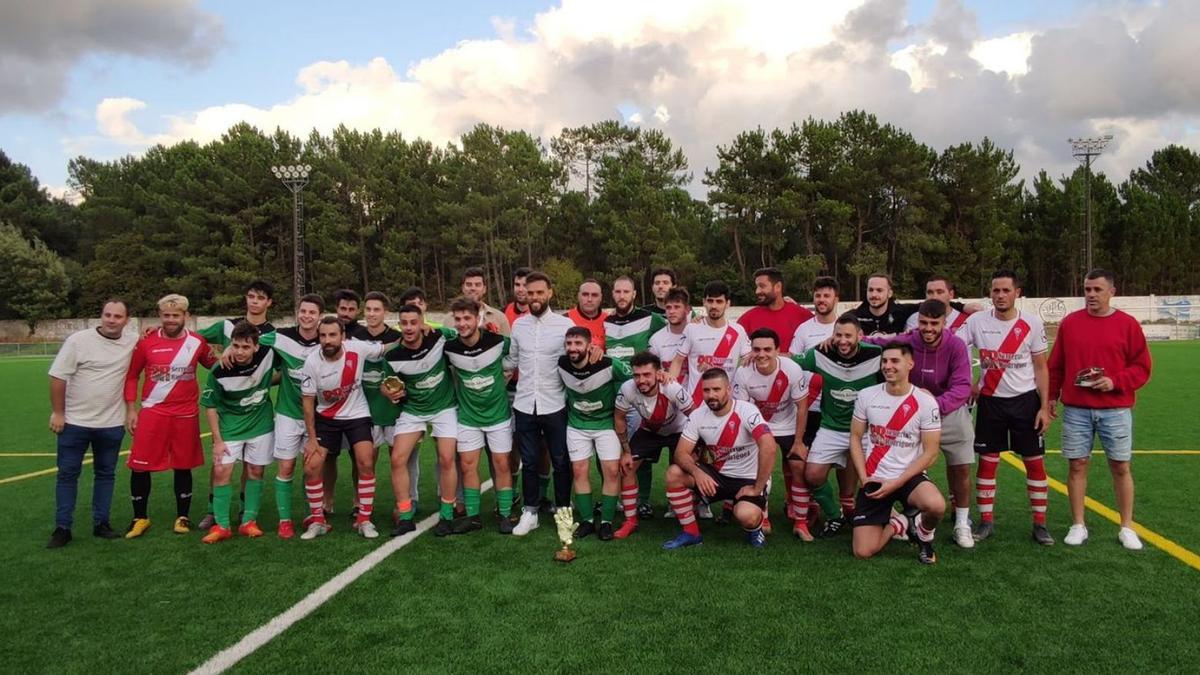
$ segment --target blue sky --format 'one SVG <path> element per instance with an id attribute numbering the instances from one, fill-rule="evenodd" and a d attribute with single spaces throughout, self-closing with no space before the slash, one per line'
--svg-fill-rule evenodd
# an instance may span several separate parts
<path id="1" fill-rule="evenodd" d="M 164 131 L 166 115 L 186 117 L 208 107 L 241 103 L 264 109 L 291 101 L 301 93 L 296 78 L 301 69 L 320 61 L 346 61 L 358 67 L 382 56 L 402 80 L 409 65 L 444 52 L 462 41 L 496 38 L 494 17 L 515 21 L 517 39 L 529 40 L 528 30 L 536 14 L 560 4 L 556 2 L 517 0 L 501 3 L 474 0 L 446 2 L 372 2 L 336 3 L 309 1 L 275 3 L 222 0 L 202 0 L 195 8 L 219 18 L 225 36 L 204 65 L 187 65 L 171 59 L 102 52 L 83 53 L 69 68 L 64 95 L 51 105 L 28 111 L 0 110 L 0 148 L 14 160 L 29 165 L 44 185 L 61 186 L 67 182 L 66 164 L 76 151 L 105 159 L 145 149 L 99 132 L 96 107 L 105 99 L 126 97 L 143 102 L 145 107 L 128 112 L 126 118 L 148 136 Z M 967 2 L 966 7 L 976 15 L 979 35 L 993 37 L 1069 24 L 1078 13 L 1116 4 L 1067 1 L 1010 0 L 1006 2 Z M 939 0 L 914 0 L 905 6 L 907 21 L 916 27 L 933 19 Z M 620 98 L 597 106 L 595 120 L 610 116 L 618 109 L 627 116 L 638 110 L 638 103 Z M 703 138 L 704 129 L 690 129 L 692 143 L 714 145 L 724 138 Z M 921 37 L 907 36 L 889 41 L 887 48 L 893 50 Z M 186 4 L 186 0 L 162 0 L 163 4 Z M 858 103 L 853 91 L 846 102 Z M 0 102 L 5 95 L 0 81 Z"/>

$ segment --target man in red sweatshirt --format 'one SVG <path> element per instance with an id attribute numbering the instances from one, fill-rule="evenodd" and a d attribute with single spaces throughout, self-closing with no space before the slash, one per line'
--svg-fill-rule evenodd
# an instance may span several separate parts
<path id="1" fill-rule="evenodd" d="M 1063 402 L 1062 453 L 1069 461 L 1068 491 L 1073 523 L 1063 542 L 1077 547 L 1087 541 L 1088 534 L 1084 521 L 1084 506 L 1089 462 L 1094 436 L 1098 435 L 1112 474 L 1121 524 L 1118 539 L 1125 548 L 1138 551 L 1144 547 L 1133 528 L 1134 486 L 1130 466 L 1132 451 L 1132 413 L 1136 390 L 1149 381 L 1151 360 L 1143 331 L 1136 319 L 1110 306 L 1115 293 L 1114 278 L 1111 272 L 1099 269 L 1087 273 L 1084 284 L 1085 308 L 1067 315 L 1061 323 L 1049 360 L 1049 398 L 1051 411 L 1057 399 Z"/>

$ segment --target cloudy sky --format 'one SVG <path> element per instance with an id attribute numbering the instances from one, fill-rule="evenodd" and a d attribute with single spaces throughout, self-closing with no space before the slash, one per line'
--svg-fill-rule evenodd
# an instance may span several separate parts
<path id="1" fill-rule="evenodd" d="M 721 145 L 745 128 L 784 126 L 808 116 L 831 118 L 850 108 L 866 108 L 937 148 L 986 136 L 1015 151 L 1027 177 L 1043 167 L 1060 174 L 1073 166 L 1067 137 L 1113 134 L 1114 141 L 1097 167 L 1120 178 L 1145 161 L 1152 150 L 1172 141 L 1200 149 L 1200 1 L 1162 0 L 1157 2 L 1049 0 L 546 0 L 336 3 L 294 0 L 284 3 L 231 0 L 6 0 L 0 4 L 0 148 L 57 192 L 67 184 L 66 161 L 80 154 L 105 159 L 142 151 L 151 144 L 213 139 L 240 119 L 270 130 L 278 125 L 300 135 L 342 124 L 362 128 L 383 127 L 445 143 L 482 120 L 549 138 L 563 128 L 611 118 L 665 130 L 686 149 L 698 177 Z"/>

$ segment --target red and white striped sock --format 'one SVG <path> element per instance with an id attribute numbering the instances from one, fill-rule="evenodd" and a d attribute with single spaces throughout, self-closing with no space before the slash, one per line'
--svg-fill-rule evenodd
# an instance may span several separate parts
<path id="1" fill-rule="evenodd" d="M 806 486 L 798 483 L 792 483 L 789 489 L 790 500 L 789 504 L 790 508 L 790 514 L 794 519 L 802 522 L 807 521 L 811 497 L 810 489 Z"/>
<path id="2" fill-rule="evenodd" d="M 637 518 L 637 506 L 638 488 L 637 483 L 623 486 L 621 490 L 621 502 L 623 513 L 626 519 L 632 519 Z"/>
<path id="3" fill-rule="evenodd" d="M 691 535 L 699 535 L 700 531 L 694 514 L 693 499 L 691 491 L 685 488 L 669 489 L 667 495 L 669 503 L 683 530 Z"/>
<path id="4" fill-rule="evenodd" d="M 1026 471 L 1027 492 L 1034 524 L 1045 525 L 1046 519 L 1048 481 L 1044 466 L 1044 456 L 1040 455 L 1032 457 L 1024 457 L 1023 460 Z"/>
<path id="5" fill-rule="evenodd" d="M 915 516 L 917 538 L 921 541 L 928 543 L 933 541 L 936 527 L 932 529 L 925 529 L 924 522 L 922 516 L 919 514 Z"/>
<path id="6" fill-rule="evenodd" d="M 792 475 L 790 463 L 785 459 L 782 467 L 785 486 L 785 494 L 789 495 L 785 510 L 787 517 L 791 519 L 797 519 L 798 517 L 795 512 L 792 497 L 793 492 L 794 480 Z"/>
<path id="7" fill-rule="evenodd" d="M 310 518 L 311 522 L 318 522 L 325 523 L 325 518 L 323 505 L 324 499 L 324 490 L 322 480 L 318 480 L 310 482 L 305 481 L 306 499 L 310 512 Z"/>
<path id="8" fill-rule="evenodd" d="M 841 496 L 839 499 L 840 506 L 843 513 L 843 517 L 847 520 L 851 520 L 854 514 L 855 508 L 855 500 L 854 496 Z"/>
<path id="9" fill-rule="evenodd" d="M 980 454 L 976 482 L 976 502 L 980 512 L 981 521 L 990 523 L 993 519 L 993 507 L 996 490 L 996 475 L 1000 459 L 998 454 L 994 453 Z"/>
<path id="10" fill-rule="evenodd" d="M 357 517 L 357 522 L 369 521 L 373 512 L 373 506 L 375 491 L 375 475 L 365 476 L 360 475 L 357 485 L 358 503 L 359 509 Z"/>
<path id="11" fill-rule="evenodd" d="M 907 530 L 907 517 L 900 513 L 892 512 L 889 523 L 893 530 L 893 536 L 904 536 Z"/>

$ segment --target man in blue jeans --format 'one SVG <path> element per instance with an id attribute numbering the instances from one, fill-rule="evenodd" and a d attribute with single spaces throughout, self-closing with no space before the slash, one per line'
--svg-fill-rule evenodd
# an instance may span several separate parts
<path id="1" fill-rule="evenodd" d="M 124 330 L 129 318 L 128 304 L 119 299 L 111 299 L 103 305 L 99 326 L 74 333 L 64 342 L 49 371 L 51 409 L 49 427 L 57 436 L 56 523 L 47 548 L 61 548 L 71 541 L 78 480 L 89 445 L 93 454 L 94 479 L 92 517 L 94 536 L 105 539 L 117 539 L 122 536 L 110 527 L 109 516 L 117 462 L 124 435 L 124 403 L 122 395 L 125 377 L 137 336 Z"/>

